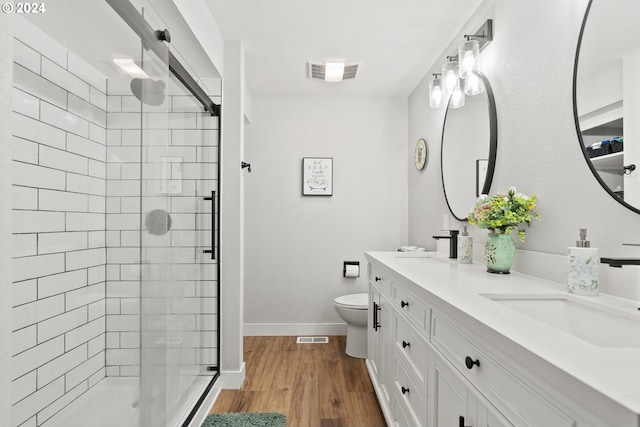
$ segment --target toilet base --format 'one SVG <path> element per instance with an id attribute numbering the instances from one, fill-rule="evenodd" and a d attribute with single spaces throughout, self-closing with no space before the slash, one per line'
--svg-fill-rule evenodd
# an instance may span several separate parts
<path id="1" fill-rule="evenodd" d="M 346 349 L 345 353 L 349 356 L 356 358 L 366 359 L 367 355 L 367 326 L 357 326 L 352 324 L 348 326 L 347 332 Z"/>

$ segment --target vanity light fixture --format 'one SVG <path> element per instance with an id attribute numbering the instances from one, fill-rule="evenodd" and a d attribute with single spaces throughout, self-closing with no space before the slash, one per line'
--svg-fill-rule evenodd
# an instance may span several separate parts
<path id="1" fill-rule="evenodd" d="M 439 108 L 441 105 L 443 97 L 443 91 L 442 82 L 440 78 L 439 79 L 440 73 L 433 73 L 434 78 L 429 82 L 429 106 L 432 108 Z"/>
<path id="2" fill-rule="evenodd" d="M 455 108 L 463 107 L 465 102 L 464 97 L 476 95 L 483 93 L 485 89 L 482 80 L 477 73 L 480 53 L 487 44 L 493 40 L 493 30 L 492 19 L 488 19 L 476 33 L 470 35 L 464 34 L 465 41 L 459 45 L 455 55 L 447 56 L 447 61 L 442 66 L 442 95 L 444 99 L 450 99 L 448 107 Z M 429 90 L 430 102 L 430 108 L 439 108 L 441 103 L 432 102 L 432 85 L 437 78 L 430 82 Z"/>

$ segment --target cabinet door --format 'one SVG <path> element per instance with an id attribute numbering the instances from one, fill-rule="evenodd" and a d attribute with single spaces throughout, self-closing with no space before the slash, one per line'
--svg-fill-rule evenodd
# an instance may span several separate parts
<path id="1" fill-rule="evenodd" d="M 368 323 L 369 327 L 368 340 L 368 354 L 369 364 L 374 374 L 376 382 L 382 392 L 385 403 L 389 404 L 392 381 L 393 365 L 393 318 L 392 305 L 388 298 L 374 286 L 370 286 L 370 313 Z"/>
<path id="2" fill-rule="evenodd" d="M 382 293 L 380 293 L 380 300 L 378 317 L 379 323 L 378 331 L 379 333 L 380 356 L 381 362 L 381 371 L 382 390 L 388 403 L 390 402 L 393 383 L 393 370 L 394 366 L 393 351 L 393 314 L 391 301 Z"/>
<path id="3" fill-rule="evenodd" d="M 371 285 L 369 295 L 369 306 L 368 329 L 368 362 L 377 383 L 379 384 L 382 382 L 381 373 L 380 340 L 379 325 L 379 314 L 380 292 L 375 286 Z"/>
<path id="4" fill-rule="evenodd" d="M 448 363 L 442 359 L 439 355 L 435 354 L 432 359 L 431 380 L 432 389 L 429 401 L 430 413 L 432 414 L 433 426 L 438 427 L 458 427 L 460 424 L 460 417 L 467 418 L 468 392 L 467 387 L 463 381 L 453 370 Z"/>
<path id="5" fill-rule="evenodd" d="M 473 427 L 513 427 L 513 424 L 506 419 L 492 404 L 482 397 L 478 395 L 474 396 L 470 396 L 470 401 L 474 400 L 476 412 L 476 421 L 473 425 Z"/>
<path id="6" fill-rule="evenodd" d="M 434 351 L 432 366 L 433 378 L 433 388 L 431 396 L 433 403 L 432 410 L 435 427 L 514 427 L 509 421 L 467 381 L 455 370 L 451 364 Z"/>

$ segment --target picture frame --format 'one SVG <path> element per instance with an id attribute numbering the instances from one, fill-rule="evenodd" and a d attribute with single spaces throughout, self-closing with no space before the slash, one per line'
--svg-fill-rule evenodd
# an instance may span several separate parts
<path id="1" fill-rule="evenodd" d="M 476 197 L 479 197 L 482 193 L 485 181 L 489 163 L 488 159 L 476 159 Z"/>
<path id="2" fill-rule="evenodd" d="M 323 157 L 304 157 L 302 160 L 302 196 L 332 196 L 333 192 L 333 158 Z"/>

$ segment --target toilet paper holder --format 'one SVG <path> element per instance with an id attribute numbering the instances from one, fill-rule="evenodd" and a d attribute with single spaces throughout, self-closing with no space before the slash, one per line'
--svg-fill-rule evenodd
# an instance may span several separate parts
<path id="1" fill-rule="evenodd" d="M 360 265 L 359 261 L 344 261 L 343 264 L 343 277 L 348 278 L 355 278 L 360 277 Z"/>

